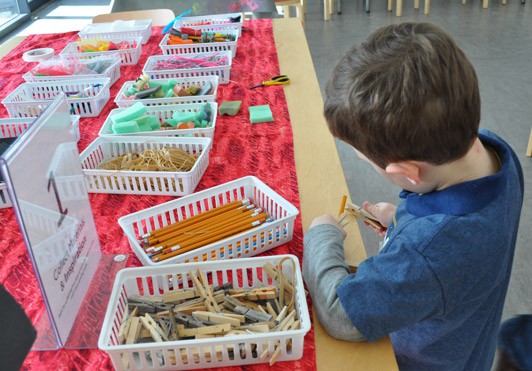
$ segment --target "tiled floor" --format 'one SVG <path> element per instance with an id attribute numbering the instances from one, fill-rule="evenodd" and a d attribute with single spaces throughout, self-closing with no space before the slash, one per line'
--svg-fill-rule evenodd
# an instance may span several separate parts
<path id="1" fill-rule="evenodd" d="M 532 105 L 532 4 L 523 4 L 518 0 L 508 0 L 508 6 L 492 0 L 488 9 L 483 9 L 480 0 L 471 0 L 463 6 L 459 0 L 440 0 L 432 2 L 430 14 L 426 16 L 419 10 L 414 10 L 411 2 L 406 2 L 403 8 L 403 16 L 399 18 L 387 10 L 387 0 L 372 0 L 370 13 L 364 12 L 364 0 L 344 0 L 342 4 L 342 15 L 333 14 L 330 21 L 323 22 L 323 2 L 319 0 L 307 0 L 305 31 L 320 85 L 323 89 L 337 59 L 353 44 L 362 42 L 369 33 L 382 26 L 403 21 L 425 21 L 434 23 L 448 30 L 456 39 L 476 68 L 480 83 L 482 102 L 482 127 L 495 131 L 509 142 L 519 155 L 525 174 L 526 187 L 525 200 L 513 274 L 504 314 L 505 318 L 521 313 L 532 313 L 532 248 L 532 205 L 530 201 L 532 189 L 532 159 L 524 156 L 531 127 Z M 39 17 L 30 24 L 16 31 L 15 35 L 44 32 L 59 32 L 80 29 L 96 14 L 108 12 L 112 2 L 108 0 L 63 0 L 53 2 L 39 13 Z M 351 151 L 339 142 L 338 147 L 352 201 L 359 204 L 366 200 L 396 202 L 398 190 L 376 175 L 374 171 L 353 156 Z M 368 255 L 376 253 L 379 239 L 361 225 Z"/>

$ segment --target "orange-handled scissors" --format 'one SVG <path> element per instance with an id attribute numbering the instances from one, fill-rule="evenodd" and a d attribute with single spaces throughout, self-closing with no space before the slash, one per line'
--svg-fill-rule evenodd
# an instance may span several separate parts
<path id="1" fill-rule="evenodd" d="M 288 76 L 286 75 L 280 75 L 272 77 L 268 80 L 264 81 L 260 84 L 251 87 L 248 89 L 253 89 L 259 87 L 273 85 L 280 85 L 289 84 L 290 80 Z"/>

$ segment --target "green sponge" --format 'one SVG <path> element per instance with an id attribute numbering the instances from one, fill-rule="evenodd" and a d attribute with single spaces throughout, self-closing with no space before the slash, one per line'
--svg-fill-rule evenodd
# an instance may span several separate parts
<path id="1" fill-rule="evenodd" d="M 249 106 L 250 122 L 253 123 L 257 123 L 270 122 L 274 121 L 273 118 L 269 105 L 262 105 L 258 106 Z"/>
<path id="2" fill-rule="evenodd" d="M 114 123 L 111 127 L 111 131 L 115 134 L 126 134 L 130 133 L 139 132 L 140 131 L 138 125 L 136 121 L 124 121 L 122 122 Z"/>
<path id="3" fill-rule="evenodd" d="M 235 116 L 239 111 L 241 107 L 242 101 L 225 101 L 220 104 L 219 109 L 219 114 L 222 115 L 226 115 Z"/>
<path id="4" fill-rule="evenodd" d="M 133 105 L 124 109 L 120 112 L 114 114 L 109 117 L 114 124 L 134 120 L 141 116 L 146 110 L 146 107 L 140 102 L 138 102 Z"/>

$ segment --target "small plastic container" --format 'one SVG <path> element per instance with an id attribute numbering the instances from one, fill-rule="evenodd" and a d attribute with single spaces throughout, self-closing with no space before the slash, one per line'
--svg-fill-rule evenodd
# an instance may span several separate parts
<path id="1" fill-rule="evenodd" d="M 200 29 L 206 31 L 218 31 L 232 29 L 238 30 L 239 36 L 241 36 L 242 24 L 242 13 L 228 13 L 226 14 L 221 14 L 197 16 L 190 16 L 182 17 L 174 22 L 173 27 L 177 29 L 184 27 L 196 29 Z M 236 19 L 240 17 L 240 22 L 233 22 L 232 19 Z"/>
<path id="2" fill-rule="evenodd" d="M 95 193 L 130 194 L 153 195 L 180 196 L 188 195 L 192 193 L 203 175 L 208 165 L 211 142 L 211 138 L 156 137 L 123 136 L 115 137 L 99 137 L 88 146 L 80 155 L 80 161 L 88 192 Z M 166 147 L 178 148 L 187 152 L 192 155 L 197 155 L 196 161 L 192 169 L 186 172 L 144 171 L 127 171 L 103 170 L 98 168 L 102 163 L 111 158 L 134 152 L 140 153 L 148 149 L 160 150 Z"/>
<path id="3" fill-rule="evenodd" d="M 214 187 L 131 214 L 122 217 L 118 221 L 129 241 L 131 248 L 143 265 L 152 266 L 199 261 L 229 259 L 249 257 L 262 253 L 292 240 L 295 219 L 299 212 L 295 207 L 256 177 L 251 176 L 242 178 Z M 155 230 L 219 206 L 235 201 L 239 201 L 248 198 L 253 204 L 263 209 L 274 220 L 262 224 L 255 228 L 196 249 L 159 262 L 152 261 L 138 242 L 146 235 Z"/>
<path id="4" fill-rule="evenodd" d="M 83 43 L 90 43 L 94 41 L 98 41 L 98 39 L 84 39 L 79 41 L 68 43 L 64 49 L 60 53 L 60 55 L 73 55 L 81 59 L 90 59 L 99 56 L 118 56 L 121 60 L 121 65 L 136 65 L 142 53 L 142 37 L 136 37 L 122 38 L 114 37 L 109 37 L 103 40 L 113 42 L 117 44 L 123 41 L 127 41 L 131 46 L 134 42 L 135 46 L 127 49 L 119 50 L 102 51 L 94 52 L 79 52 L 78 46 Z"/>
<path id="5" fill-rule="evenodd" d="M 98 135 L 102 137 L 134 136 L 176 137 L 205 137 L 213 139 L 214 135 L 217 113 L 217 103 L 211 102 L 206 103 L 185 104 L 175 105 L 146 106 L 146 111 L 142 116 L 151 115 L 157 116 L 161 122 L 172 117 L 174 113 L 178 112 L 182 113 L 187 112 L 198 112 L 207 104 L 211 105 L 212 117 L 211 126 L 204 128 L 182 129 L 173 129 L 159 130 L 125 134 L 114 134 L 111 129 L 112 123 L 110 116 L 125 110 L 123 109 L 116 109 L 112 110 L 99 131 Z"/>
<path id="6" fill-rule="evenodd" d="M 230 73 L 232 62 L 232 55 L 230 51 L 226 51 L 224 52 L 219 52 L 192 54 L 176 55 L 165 55 L 149 56 L 143 68 L 143 72 L 149 75 L 151 79 L 163 79 L 191 77 L 212 76 L 219 76 L 219 84 L 227 84 L 230 80 Z M 166 63 L 177 58 L 184 60 L 194 60 L 208 58 L 213 58 L 213 57 L 222 59 L 225 64 L 208 67 L 197 67 L 169 69 L 160 69 L 157 67 L 159 63 Z"/>
<path id="7" fill-rule="evenodd" d="M 187 88 L 194 85 L 194 86 L 203 87 L 209 82 L 212 86 L 211 94 L 203 95 L 185 96 L 181 96 L 166 98 L 127 99 L 126 92 L 137 82 L 133 81 L 126 81 L 116 96 L 115 102 L 119 108 L 126 108 L 138 102 L 142 102 L 146 106 L 159 106 L 164 105 L 187 104 L 211 102 L 215 102 L 217 93 L 219 76 L 214 75 L 212 76 L 205 76 L 186 78 L 175 78 L 176 84 L 182 88 Z M 152 81 L 167 83 L 169 79 L 155 79 Z"/>
<path id="8" fill-rule="evenodd" d="M 0 119 L 0 138 L 15 138 L 19 136 L 35 121 L 36 117 L 34 118 L 16 118 Z M 13 206 L 7 192 L 7 187 L 4 181 L 0 181 L 0 209 Z M 80 116 L 75 115 L 71 115 L 71 131 L 77 143 L 80 140 L 79 123 Z"/>
<path id="9" fill-rule="evenodd" d="M 110 98 L 110 80 L 107 78 L 94 78 L 92 79 L 79 79 L 60 81 L 38 82 L 29 82 L 21 84 L 2 101 L 10 116 L 15 118 L 32 117 L 38 117 L 60 92 L 67 94 L 66 100 L 70 107 L 70 114 L 85 117 L 93 117 L 98 116 L 103 108 Z M 79 98 L 68 96 L 83 91 L 85 95 Z"/>
<path id="10" fill-rule="evenodd" d="M 302 278 L 297 257 L 290 255 L 275 255 L 271 256 L 237 260 L 195 263 L 155 267 L 127 268 L 119 271 L 116 277 L 97 346 L 109 355 L 115 370 L 183 370 L 244 365 L 269 362 L 276 349 L 280 352 L 277 362 L 301 359 L 303 355 L 304 341 L 305 334 L 311 329 L 310 317 L 306 301 Z M 121 325 L 129 314 L 127 303 L 127 299 L 141 296 L 157 300 L 164 293 L 175 287 L 185 288 L 194 287 L 187 279 L 180 286 L 181 278 L 186 276 L 189 271 L 201 270 L 208 279 L 209 283 L 216 286 L 229 282 L 237 289 L 270 285 L 279 286 L 278 282 L 268 277 L 262 268 L 266 263 L 281 264 L 283 274 L 288 277 L 294 277 L 293 285 L 296 289 L 294 309 L 300 324 L 299 329 L 272 332 L 199 339 L 141 343 L 126 345 L 120 345 L 119 334 Z M 266 357 L 261 358 L 264 353 Z"/>
<path id="11" fill-rule="evenodd" d="M 113 62 L 100 74 L 83 74 L 63 75 L 59 75 L 39 76 L 35 75 L 30 71 L 26 73 L 22 76 L 26 82 L 36 82 L 59 81 L 66 81 L 76 79 L 86 79 L 84 80 L 95 78 L 109 78 L 111 87 L 120 77 L 120 68 L 121 60 L 115 56 L 110 58 L 102 58 Z M 93 59 L 80 59 L 77 57 L 71 57 L 77 60 L 81 64 L 87 64 L 92 63 Z M 51 60 L 49 59 L 46 63 L 47 63 Z"/>
<path id="12" fill-rule="evenodd" d="M 152 33 L 152 20 L 148 19 L 144 20 L 133 20 L 127 21 L 121 20 L 117 20 L 113 22 L 95 23 L 88 24 L 77 34 L 83 40 L 96 38 L 103 39 L 118 38 L 129 39 L 127 38 L 141 37 L 141 42 L 143 45 L 147 43 Z"/>
<path id="13" fill-rule="evenodd" d="M 237 29 L 221 30 L 220 33 L 229 34 L 234 37 L 234 41 L 218 42 L 193 43 L 191 44 L 167 44 L 171 34 L 166 34 L 159 45 L 162 51 L 162 54 L 166 54 L 170 55 L 175 54 L 192 54 L 222 51 L 231 51 L 233 59 L 235 57 L 237 49 L 237 45 L 239 33 Z"/>

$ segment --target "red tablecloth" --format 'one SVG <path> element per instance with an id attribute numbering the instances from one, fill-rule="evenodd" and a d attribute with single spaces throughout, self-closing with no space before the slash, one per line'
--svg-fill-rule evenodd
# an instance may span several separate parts
<path id="1" fill-rule="evenodd" d="M 293 150 L 293 139 L 288 110 L 282 85 L 248 90 L 250 86 L 280 73 L 271 20 L 245 21 L 243 35 L 238 42 L 238 49 L 231 72 L 231 83 L 219 87 L 217 101 L 242 100 L 242 109 L 237 116 L 218 116 L 209 166 L 195 191 L 201 190 L 248 175 L 256 176 L 299 209 L 298 189 Z M 0 269 L 0 281 L 23 307 L 28 315 L 35 323 L 43 305 L 39 291 L 13 209 L 0 209 L 0 258 L 3 263 Z M 99 194 L 90 194 L 90 200 L 103 252 L 107 254 L 130 253 L 129 266 L 140 266 L 139 262 L 132 253 L 127 240 L 117 222 L 119 217 L 171 200 L 173 197 Z M 57 55 L 67 43 L 77 39 L 76 32 L 58 34 L 31 35 L 1 60 L 0 83 L 0 99 L 4 98 L 23 81 L 21 76 L 35 65 L 21 60 L 22 52 L 39 47 L 53 47 Z M 92 370 L 111 369 L 112 365 L 107 355 L 98 349 L 88 350 L 62 350 L 56 351 L 30 352 L 24 364 L 24 369 L 38 370 L 45 369 L 70 370 L 75 369 Z M 113 99 L 125 81 L 136 79 L 140 74 L 148 56 L 162 54 L 158 44 L 162 38 L 160 27 L 154 27 L 150 40 L 142 49 L 142 55 L 137 65 L 121 67 L 121 78 L 111 87 L 111 98 L 97 118 L 81 118 L 80 123 L 81 138 L 79 142 L 80 152 L 93 141 L 110 110 L 116 108 Z M 304 357 L 300 361 L 276 363 L 275 368 L 279 370 L 304 370 L 315 369 L 314 335 L 312 329 L 305 338 Z M 264 254 L 281 254 L 290 253 L 302 258 L 302 230 L 300 216 L 295 221 L 294 239 L 290 242 Z M 249 124 L 248 106 L 270 104 L 275 122 L 264 124 Z M 258 370 L 268 368 L 267 364 L 241 367 L 247 370 Z M 0 106 L 0 117 L 8 117 L 5 107 Z"/>

